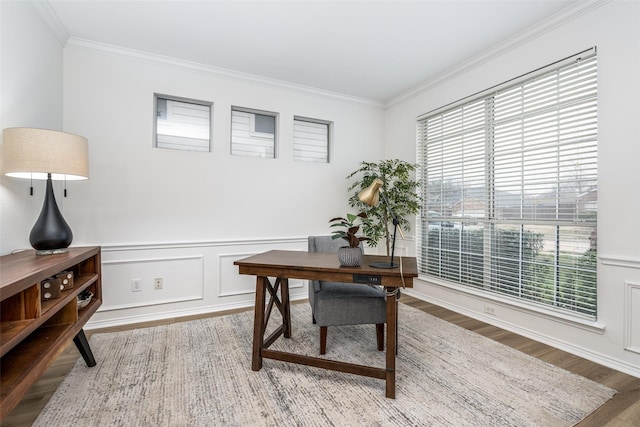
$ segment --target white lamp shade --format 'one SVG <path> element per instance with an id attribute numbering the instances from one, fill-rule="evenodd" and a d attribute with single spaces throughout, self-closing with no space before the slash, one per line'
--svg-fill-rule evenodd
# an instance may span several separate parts
<path id="1" fill-rule="evenodd" d="M 8 176 L 22 178 L 47 179 L 47 174 L 51 174 L 52 180 L 80 180 L 89 178 L 88 157 L 88 142 L 86 138 L 65 132 L 44 129 L 30 128 L 8 128 L 3 130 L 2 165 L 2 173 Z"/>

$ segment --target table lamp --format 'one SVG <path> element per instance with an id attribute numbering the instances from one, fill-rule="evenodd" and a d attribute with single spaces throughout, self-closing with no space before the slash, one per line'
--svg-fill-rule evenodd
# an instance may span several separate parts
<path id="1" fill-rule="evenodd" d="M 66 253 L 73 238 L 72 232 L 57 206 L 53 189 L 52 180 L 80 180 L 88 178 L 88 140 L 80 136 L 60 131 L 32 128 L 8 128 L 3 130 L 2 172 L 6 175 L 12 177 L 42 180 L 47 179 L 44 203 L 40 214 L 30 234 L 29 240 L 38 255 Z"/>
<path id="2" fill-rule="evenodd" d="M 394 258 L 396 235 L 396 231 L 399 230 L 402 237 L 404 240 L 404 236 L 401 229 L 398 229 L 399 221 L 393 212 L 384 193 L 380 191 L 380 190 L 384 183 L 381 179 L 375 178 L 373 182 L 368 187 L 361 191 L 358 195 L 359 200 L 369 206 L 377 206 L 380 197 L 381 197 L 386 208 L 391 216 L 394 227 L 391 257 L 389 262 L 377 262 L 369 264 L 371 267 L 380 268 L 395 268 L 399 266 L 399 264 L 394 264 Z"/>

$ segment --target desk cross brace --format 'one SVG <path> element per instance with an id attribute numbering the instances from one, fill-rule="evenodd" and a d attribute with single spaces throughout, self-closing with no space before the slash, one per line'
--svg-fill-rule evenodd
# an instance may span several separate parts
<path id="1" fill-rule="evenodd" d="M 264 277 L 264 287 L 268 290 L 270 297 L 264 319 L 262 336 L 264 336 L 271 314 L 274 303 L 282 315 L 283 319 L 288 319 L 288 321 L 284 321 L 281 325 L 264 340 L 263 348 L 267 348 L 281 336 L 284 334 L 285 338 L 291 338 L 290 323 L 291 325 L 290 319 L 288 297 L 288 283 L 286 278 L 276 278 L 275 284 L 271 286 L 271 283 L 267 277 Z M 285 300 L 285 293 L 287 302 L 286 306 L 279 298 L 277 294 L 281 284 L 283 284 L 281 290 L 282 300 Z"/>

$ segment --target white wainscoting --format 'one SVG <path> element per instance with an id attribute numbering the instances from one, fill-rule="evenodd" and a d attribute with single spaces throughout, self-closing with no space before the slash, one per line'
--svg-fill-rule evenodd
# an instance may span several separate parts
<path id="1" fill-rule="evenodd" d="M 102 261 L 102 271 L 103 283 L 109 283 L 109 292 L 104 292 L 101 311 L 120 310 L 144 306 L 179 302 L 202 299 L 204 295 L 204 256 L 200 255 L 190 256 L 160 257 L 106 261 Z M 142 290 L 139 292 L 132 292 L 132 280 L 140 280 Z M 162 289 L 154 289 L 154 281 L 157 277 L 162 280 Z"/>
<path id="2" fill-rule="evenodd" d="M 624 334 L 625 339 L 624 346 L 625 350 L 631 351 L 640 354 L 640 283 L 625 281 L 625 311 Z"/>
<path id="3" fill-rule="evenodd" d="M 622 299 L 624 307 L 624 313 L 622 329 L 623 339 L 623 347 L 625 351 L 640 354 L 640 282 L 636 279 L 640 277 L 640 258 L 632 257 L 624 257 L 613 255 L 602 255 L 598 257 L 604 267 L 611 269 L 617 273 L 615 276 L 611 275 L 612 280 L 622 284 Z"/>
<path id="4" fill-rule="evenodd" d="M 254 306 L 256 277 L 239 274 L 234 261 L 273 249 L 286 250 L 307 250 L 307 236 L 293 238 L 194 242 L 102 245 L 103 304 L 87 325 L 85 329 L 93 329 L 152 321 L 250 307 Z M 307 298 L 306 281 L 291 279 L 290 284 L 290 296 L 292 300 Z M 141 280 L 142 292 L 132 292 L 132 280 Z M 154 289 L 154 278 L 162 278 L 163 289 Z"/>

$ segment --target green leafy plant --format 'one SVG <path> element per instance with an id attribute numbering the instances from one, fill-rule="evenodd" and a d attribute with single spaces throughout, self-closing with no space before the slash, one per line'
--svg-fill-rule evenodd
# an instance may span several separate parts
<path id="1" fill-rule="evenodd" d="M 382 238 L 386 238 L 386 253 L 390 255 L 391 234 L 393 227 L 392 218 L 389 212 L 390 208 L 398 219 L 400 228 L 406 231 L 410 231 L 410 223 L 407 217 L 415 215 L 420 211 L 421 199 L 416 190 L 420 184 L 411 177 L 419 165 L 396 159 L 387 159 L 377 163 L 361 162 L 360 168 L 348 175 L 347 179 L 358 178 L 348 187 L 348 191 L 353 193 L 349 200 L 350 206 L 355 207 L 368 215 L 363 222 L 363 234 L 369 238 L 368 244 L 375 247 Z M 358 193 L 369 186 L 377 178 L 381 179 L 384 183 L 381 189 L 389 203 L 388 207 L 382 201 L 376 206 L 368 206 L 358 199 Z"/>
<path id="2" fill-rule="evenodd" d="M 348 242 L 350 247 L 355 248 L 360 247 L 360 242 L 368 240 L 370 238 L 363 236 L 358 236 L 356 235 L 360 228 L 360 225 L 354 224 L 359 217 L 362 220 L 366 219 L 367 215 L 363 212 L 356 215 L 348 213 L 347 214 L 346 218 L 340 217 L 333 218 L 328 222 L 333 223 L 329 226 L 332 228 L 339 227 L 343 229 L 332 231 L 332 239 L 342 238 Z"/>

